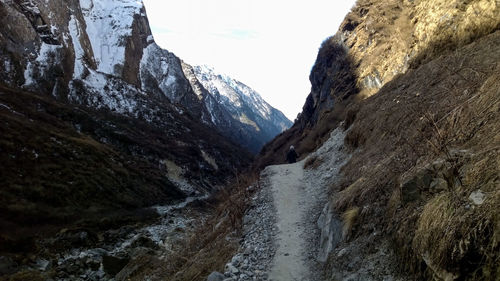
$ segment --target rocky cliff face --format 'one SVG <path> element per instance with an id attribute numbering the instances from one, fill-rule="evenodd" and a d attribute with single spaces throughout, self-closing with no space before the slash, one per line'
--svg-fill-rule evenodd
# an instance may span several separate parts
<path id="1" fill-rule="evenodd" d="M 304 105 L 303 110 L 294 126 L 282 139 L 277 139 L 274 144 L 263 148 L 263 155 L 270 149 L 284 153 L 285 144 L 295 143 L 299 150 L 310 151 L 318 146 L 324 141 L 328 131 L 347 115 L 353 114 L 343 109 L 354 99 L 363 99 L 374 94 L 398 75 L 402 75 L 439 56 L 450 52 L 500 28 L 498 19 L 500 14 L 498 3 L 493 0 L 479 1 L 384 1 L 379 3 L 367 0 L 358 2 L 342 23 L 337 33 L 323 42 L 310 75 L 311 91 Z M 261 158 L 261 162 L 271 163 Z M 316 128 L 310 133 L 312 127 Z"/>
<path id="2" fill-rule="evenodd" d="M 409 274 L 420 280 L 497 280 L 500 275 L 498 268 L 498 228 L 500 222 L 496 211 L 499 205 L 498 164 L 499 105 L 498 74 L 500 11 L 497 1 L 358 1 L 345 19 L 337 33 L 322 44 L 310 76 L 312 88 L 299 119 L 291 128 L 263 148 L 257 164 L 264 167 L 279 158 L 290 144 L 295 144 L 303 154 L 315 149 L 329 137 L 327 133 L 341 124 L 347 133 L 344 143 L 352 152 L 351 158 L 341 170 L 341 178 L 333 180 L 330 187 L 331 201 L 323 214 L 339 218 L 343 231 L 349 233 L 330 253 L 326 265 L 328 276 L 335 279 L 379 280 L 365 261 L 375 257 L 389 260 L 401 271 L 401 281 Z M 317 163 L 327 163 L 335 155 L 325 154 L 317 157 Z M 385 249 L 395 249 L 392 257 Z"/>
<path id="3" fill-rule="evenodd" d="M 344 99 L 353 94 L 358 94 L 364 98 L 375 93 L 388 82 L 398 75 L 406 73 L 410 68 L 414 69 L 423 63 L 471 42 L 499 28 L 499 6 L 495 0 L 483 1 L 385 1 L 378 3 L 371 1 L 358 1 L 356 5 L 346 17 L 337 33 L 326 40 L 321 47 L 315 64 L 310 75 L 312 90 L 309 98 L 305 105 L 301 122 L 315 124 L 324 110 L 331 108 L 336 101 Z"/>

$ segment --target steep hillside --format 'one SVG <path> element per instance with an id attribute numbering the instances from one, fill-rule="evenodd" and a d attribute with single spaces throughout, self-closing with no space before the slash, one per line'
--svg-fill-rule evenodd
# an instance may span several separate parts
<path id="1" fill-rule="evenodd" d="M 327 277 L 337 280 L 356 278 L 363 280 L 378 280 L 386 268 L 385 263 L 398 267 L 402 277 L 420 280 L 498 280 L 500 273 L 499 240 L 500 218 L 497 211 L 500 205 L 500 161 L 498 150 L 500 143 L 499 63 L 500 53 L 500 8 L 497 1 L 380 1 L 359 1 L 343 22 L 338 33 L 325 41 L 321 47 L 310 77 L 312 88 L 298 120 L 292 127 L 265 146 L 256 164 L 258 168 L 280 161 L 289 145 L 294 144 L 303 156 L 314 150 L 330 137 L 329 132 L 340 125 L 348 131 L 343 143 L 351 150 L 351 158 L 341 170 L 340 178 L 331 180 L 329 192 L 330 200 L 322 213 L 332 221 L 322 227 L 326 241 L 336 241 L 328 250 L 329 257 L 325 266 Z M 310 169 L 320 166 L 326 177 L 330 174 L 328 164 L 336 156 L 331 152 L 306 161 Z"/>
<path id="2" fill-rule="evenodd" d="M 5 167 L 1 170 L 2 188 L 2 222 L 22 225 L 34 223 L 42 224 L 49 220 L 57 223 L 57 219 L 72 219 L 86 210 L 94 214 L 114 208 L 135 208 L 170 202 L 184 198 L 189 195 L 212 191 L 216 185 L 224 185 L 226 177 L 246 164 L 249 158 L 241 158 L 244 154 L 219 136 L 210 134 L 210 130 L 194 121 L 191 117 L 177 113 L 166 105 L 158 107 L 161 123 L 150 123 L 144 120 L 124 117 L 116 113 L 60 103 L 48 97 L 1 87 L 0 103 L 2 118 L 2 162 Z"/>
<path id="3" fill-rule="evenodd" d="M 334 198 L 330 210 L 338 215 L 354 210 L 360 211 L 353 226 L 353 235 L 348 243 L 358 243 L 375 231 L 380 233 L 379 240 L 389 240 L 401 258 L 400 267 L 422 278 L 441 280 L 496 280 L 500 277 L 499 258 L 500 218 L 498 212 L 500 205 L 500 160 L 499 156 L 500 134 L 500 80 L 498 60 L 500 56 L 500 31 L 495 32 L 457 50 L 451 54 L 442 56 L 388 82 L 377 94 L 361 103 L 344 141 L 354 152 L 352 158 L 342 169 L 343 180 L 330 188 Z M 343 267 L 332 260 L 335 269 Z"/>
<path id="4" fill-rule="evenodd" d="M 274 108 L 264 101 L 260 95 L 252 89 L 239 81 L 233 79 L 226 75 L 216 73 L 212 68 L 205 66 L 195 66 L 193 70 L 196 80 L 200 82 L 210 95 L 203 94 L 205 103 L 210 112 L 217 112 L 216 106 L 221 107 L 228 113 L 220 115 L 211 114 L 211 118 L 218 128 L 223 128 L 225 123 L 232 125 L 226 128 L 226 135 L 235 141 L 244 142 L 244 147 L 248 147 L 253 152 L 258 153 L 264 144 L 265 144 L 277 135 L 290 127 L 293 123 L 285 117 L 283 113 Z M 227 120 L 228 117 L 235 121 Z"/>
<path id="5" fill-rule="evenodd" d="M 214 192 L 250 162 L 252 155 L 219 134 L 210 120 L 205 107 L 199 100 L 183 72 L 180 59 L 154 43 L 142 2 L 125 0 L 19 1 L 0 1 L 0 114 L 2 119 L 0 139 L 1 175 L 0 251 L 31 251 L 33 237 L 67 225 L 72 225 L 87 221 L 98 223 L 109 216 L 119 225 L 123 218 L 118 214 L 156 204 L 167 204 L 192 196 L 199 196 Z"/>

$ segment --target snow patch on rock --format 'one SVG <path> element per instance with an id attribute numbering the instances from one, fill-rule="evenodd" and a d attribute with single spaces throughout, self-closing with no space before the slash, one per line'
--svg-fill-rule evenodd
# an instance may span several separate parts
<path id="1" fill-rule="evenodd" d="M 63 47 L 60 45 L 52 45 L 42 42 L 37 58 L 33 62 L 29 61 L 27 65 L 26 69 L 24 73 L 25 82 L 24 86 L 30 86 L 36 83 L 35 78 L 36 75 L 35 72 L 39 73 L 45 73 L 50 68 L 53 63 L 58 63 L 54 60 L 57 60 L 57 52 Z M 5 68 L 6 70 L 10 69 L 10 64 L 6 60 Z"/>
<path id="2" fill-rule="evenodd" d="M 98 109 L 105 108 L 118 113 L 131 115 L 136 117 L 138 105 L 137 100 L 137 96 L 146 94 L 133 86 L 120 80 L 98 72 L 93 70 L 89 69 L 89 73 L 83 80 L 75 80 L 70 83 L 70 93 L 69 97 L 71 101 L 92 106 Z"/>
<path id="3" fill-rule="evenodd" d="M 175 72 L 170 61 L 170 53 L 160 48 L 155 42 L 147 46 L 143 51 L 143 55 L 140 64 L 141 84 L 143 89 L 147 90 L 151 90 L 151 80 L 154 80 L 163 94 L 172 100 L 175 100 L 175 96 L 177 89 L 177 77 L 175 76 Z"/>
<path id="4" fill-rule="evenodd" d="M 120 0 L 102 0 L 98 1 L 88 0 L 80 0 L 80 3 L 86 24 L 86 31 L 91 44 L 98 71 L 117 76 L 121 75 L 121 69 L 125 62 L 125 56 L 126 38 L 132 35 L 132 26 L 134 19 L 134 15 L 140 14 L 143 7 L 142 1 Z"/>
<path id="5" fill-rule="evenodd" d="M 85 68 L 83 60 L 85 56 L 85 52 L 81 44 L 80 40 L 81 30 L 80 25 L 77 19 L 72 15 L 68 24 L 68 28 L 73 46 L 75 58 L 73 78 L 82 78 Z"/>

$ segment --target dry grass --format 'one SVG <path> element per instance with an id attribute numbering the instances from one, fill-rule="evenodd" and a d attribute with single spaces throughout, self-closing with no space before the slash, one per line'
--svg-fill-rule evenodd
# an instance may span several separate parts
<path id="1" fill-rule="evenodd" d="M 355 201 L 357 197 L 361 194 L 362 190 L 365 186 L 366 178 L 362 177 L 358 178 L 355 182 L 351 184 L 346 188 L 338 192 L 338 196 L 335 196 L 335 208 L 338 210 L 344 210 L 348 208 L 348 206 L 351 206 L 355 204 Z"/>
<path id="2" fill-rule="evenodd" d="M 351 234 L 354 224 L 355 224 L 359 214 L 359 207 L 351 207 L 351 208 L 343 213 L 342 216 L 343 223 L 342 234 L 343 239 L 346 240 L 351 236 Z"/>
<path id="3" fill-rule="evenodd" d="M 324 161 L 323 158 L 321 158 L 317 156 L 310 156 L 312 157 L 308 157 L 306 161 L 304 163 L 303 168 L 306 169 L 314 169 L 318 168 Z"/>
<path id="4" fill-rule="evenodd" d="M 500 191 L 497 190 L 490 194 L 493 198 L 479 206 L 468 206 L 456 200 L 456 196 L 448 192 L 437 196 L 426 204 L 418 222 L 412 246 L 421 256 L 426 258 L 429 266 L 440 268 L 442 273 L 446 269 L 457 275 L 469 275 L 470 279 L 476 280 L 480 278 L 493 279 L 498 272 L 494 272 L 500 260 L 494 250 L 498 253 L 500 238 L 498 214 L 491 211 L 500 209 Z M 479 263 L 487 266 L 478 268 Z"/>
<path id="5" fill-rule="evenodd" d="M 343 169 L 344 181 L 334 187 L 336 210 L 341 214 L 363 205 L 363 214 L 358 216 L 354 236 L 369 233 L 373 225 L 388 233 L 392 233 L 404 269 L 417 274 L 422 278 L 440 278 L 448 274 L 459 276 L 465 280 L 497 280 L 500 276 L 499 265 L 500 218 L 498 211 L 500 207 L 499 185 L 500 159 L 498 152 L 500 148 L 500 115 L 499 80 L 500 66 L 493 59 L 500 56 L 500 33 L 496 32 L 473 44 L 425 65 L 388 83 L 378 94 L 365 100 L 356 114 L 345 140 L 353 149 L 354 155 Z M 418 190 L 419 199 L 403 203 L 400 185 L 404 178 L 411 178 L 419 169 L 437 160 L 445 161 L 451 168 L 451 172 L 431 175 L 446 179 L 449 189 L 440 191 L 431 191 L 428 186 Z M 488 196 L 484 204 L 476 206 L 468 199 L 469 195 L 478 188 Z"/>

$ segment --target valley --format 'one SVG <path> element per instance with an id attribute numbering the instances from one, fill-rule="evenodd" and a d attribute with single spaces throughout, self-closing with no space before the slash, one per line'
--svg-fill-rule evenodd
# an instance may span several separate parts
<path id="1" fill-rule="evenodd" d="M 248 280 L 500 280 L 500 125 L 500 7 L 497 0 L 449 1 L 440 0 L 396 1 L 358 0 L 337 30 L 320 45 L 310 76 L 311 90 L 300 113 L 293 123 L 248 85 L 205 65 L 191 65 L 156 43 L 142 1 L 122 0 L 0 0 L 0 280 L 200 280 L 217 281 Z M 285 163 L 291 145 L 300 156 L 297 163 Z"/>

